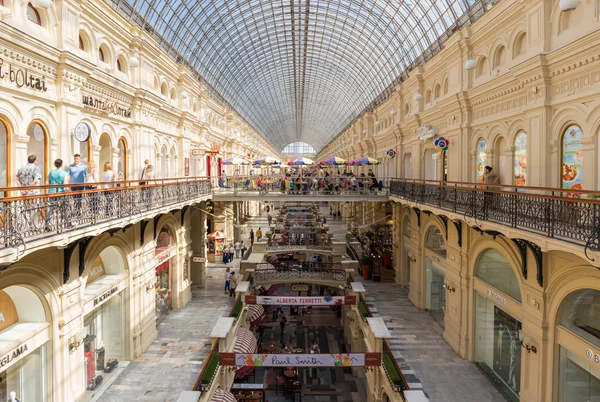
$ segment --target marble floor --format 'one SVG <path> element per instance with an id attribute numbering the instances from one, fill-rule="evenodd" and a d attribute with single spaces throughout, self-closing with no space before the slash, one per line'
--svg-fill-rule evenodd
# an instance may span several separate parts
<path id="1" fill-rule="evenodd" d="M 210 348 L 209 334 L 218 317 L 227 315 L 234 301 L 223 293 L 223 276 L 225 268 L 224 264 L 210 264 L 207 270 L 207 283 L 203 286 L 193 286 L 193 299 L 185 308 L 173 311 L 158 326 L 159 337 L 142 356 L 130 363 L 102 395 L 96 395 L 95 400 L 105 402 L 146 401 L 175 402 L 181 391 L 192 389 Z M 432 402 L 501 402 L 505 400 L 488 379 L 473 364 L 462 359 L 454 353 L 442 338 L 442 329 L 427 312 L 416 309 L 409 300 L 406 289 L 391 283 L 374 283 L 366 280 L 367 303 L 375 316 L 381 316 L 386 322 L 393 337 L 390 343 L 392 351 L 409 382 L 414 388 L 422 387 Z M 364 401 L 364 386 L 343 369 L 333 369 L 322 375 L 323 383 L 312 384 L 317 392 L 322 392 L 303 401 Z M 314 337 L 332 347 L 341 336 L 332 335 L 337 329 L 330 331 L 325 327 L 314 327 L 318 320 L 312 319 L 310 326 L 303 321 L 301 332 L 288 330 L 288 340 L 308 342 Z M 328 219 L 327 224 L 339 240 L 345 239 L 345 221 Z M 267 227 L 266 217 L 261 216 L 251 222 L 251 227 Z M 269 401 L 285 400 L 279 395 L 270 395 Z M 239 259 L 228 265 L 239 270 Z M 314 377 L 304 377 L 305 382 L 308 386 Z M 340 386 L 343 381 L 353 385 Z M 307 387 L 307 399 L 312 391 Z M 324 212 L 328 215 L 328 208 L 323 208 Z"/>

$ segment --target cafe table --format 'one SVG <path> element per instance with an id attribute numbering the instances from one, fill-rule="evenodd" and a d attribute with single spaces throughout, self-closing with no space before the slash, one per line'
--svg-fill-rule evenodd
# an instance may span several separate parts
<path id="1" fill-rule="evenodd" d="M 288 377 L 289 378 L 293 378 L 297 377 L 297 373 L 295 369 L 288 369 L 284 371 L 284 376 Z"/>

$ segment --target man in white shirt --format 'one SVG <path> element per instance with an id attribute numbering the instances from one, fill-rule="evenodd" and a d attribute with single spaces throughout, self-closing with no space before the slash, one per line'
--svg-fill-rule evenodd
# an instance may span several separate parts
<path id="1" fill-rule="evenodd" d="M 232 245 L 231 244 L 229 251 L 231 258 L 232 261 L 233 259 L 233 257 L 236 250 L 234 246 Z"/>
<path id="2" fill-rule="evenodd" d="M 241 242 L 237 241 L 234 246 L 235 248 L 235 258 L 239 258 L 240 247 L 240 243 Z"/>

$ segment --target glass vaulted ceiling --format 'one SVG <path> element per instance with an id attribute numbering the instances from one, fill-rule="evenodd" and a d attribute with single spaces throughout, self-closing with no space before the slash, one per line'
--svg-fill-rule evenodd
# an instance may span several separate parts
<path id="1" fill-rule="evenodd" d="M 224 98 L 279 150 L 292 141 L 301 140 L 320 150 L 351 122 L 357 115 L 390 92 L 403 73 L 432 55 L 441 48 L 442 41 L 458 27 L 468 23 L 483 13 L 484 6 L 494 0 L 359 0 L 341 1 L 319 0 L 106 0 L 127 19 L 154 35 L 167 53 L 196 70 L 208 84 L 222 94 Z"/>

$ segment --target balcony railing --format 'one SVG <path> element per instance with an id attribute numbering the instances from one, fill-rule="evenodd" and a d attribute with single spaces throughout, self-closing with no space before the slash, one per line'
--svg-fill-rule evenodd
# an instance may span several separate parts
<path id="1" fill-rule="evenodd" d="M 281 240 L 276 240 L 266 246 L 268 251 L 277 250 L 289 249 L 298 250 L 310 249 L 319 250 L 332 250 L 332 245 L 331 241 L 307 241 L 285 238 Z"/>
<path id="2" fill-rule="evenodd" d="M 254 279 L 255 283 L 267 282 L 281 280 L 320 280 L 339 281 L 343 282 L 346 281 L 347 273 L 343 270 L 327 270 L 315 268 L 304 268 L 300 267 L 287 270 L 281 269 L 262 269 L 254 271 Z"/>
<path id="3" fill-rule="evenodd" d="M 219 357 L 218 348 L 219 342 L 215 341 L 208 355 L 204 361 L 205 363 L 195 384 L 193 390 L 205 392 L 209 390 L 216 376 L 219 365 Z"/>
<path id="4" fill-rule="evenodd" d="M 263 194 L 278 193 L 296 195 L 334 195 L 338 194 L 351 195 L 388 195 L 390 177 L 357 177 L 355 181 L 345 175 L 324 177 L 305 176 L 301 178 L 295 177 L 287 177 L 280 175 L 269 175 L 267 176 L 238 176 L 228 177 L 224 180 L 212 178 L 216 193 L 254 193 Z"/>
<path id="5" fill-rule="evenodd" d="M 5 188 L 0 189 L 0 194 L 6 195 L 0 201 L 0 247 L 18 247 L 33 239 L 91 226 L 107 221 L 123 218 L 131 219 L 169 206 L 189 202 L 211 194 L 210 182 L 203 178 L 148 180 L 143 186 L 136 181 L 125 181 L 106 183 L 94 183 L 94 188 L 76 185 Z M 51 194 L 47 192 L 63 188 L 65 192 Z"/>
<path id="6" fill-rule="evenodd" d="M 397 180 L 391 180 L 390 195 L 413 202 L 460 214 L 478 220 L 484 220 L 577 244 L 584 245 L 596 251 L 600 225 L 600 193 L 589 191 L 550 188 L 485 185 L 477 183 L 442 182 L 414 180 Z"/>

